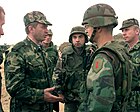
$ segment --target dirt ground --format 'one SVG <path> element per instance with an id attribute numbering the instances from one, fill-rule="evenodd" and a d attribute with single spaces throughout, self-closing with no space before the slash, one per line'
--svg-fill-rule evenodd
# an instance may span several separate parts
<path id="1" fill-rule="evenodd" d="M 10 100 L 10 96 L 7 92 L 5 86 L 5 80 L 4 73 L 3 64 L 0 66 L 2 67 L 1 71 L 2 75 L 2 94 L 1 99 L 4 112 L 10 112 L 9 109 Z M 64 112 L 64 104 L 60 103 L 60 112 Z"/>

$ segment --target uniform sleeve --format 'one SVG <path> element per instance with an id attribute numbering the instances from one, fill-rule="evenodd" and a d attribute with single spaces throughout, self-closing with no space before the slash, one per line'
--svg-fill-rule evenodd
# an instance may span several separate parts
<path id="1" fill-rule="evenodd" d="M 105 57 L 104 59 L 104 55 L 98 54 L 95 58 L 93 62 L 87 77 L 87 88 L 89 92 L 88 101 L 88 106 L 89 112 L 110 112 L 112 108 L 113 104 L 113 103 L 115 100 L 115 93 L 114 80 L 113 69 L 111 64 Z"/>
<path id="2" fill-rule="evenodd" d="M 25 62 L 21 55 L 19 53 L 15 52 L 10 52 L 7 56 L 4 63 L 5 75 L 6 84 L 6 88 L 8 92 L 11 96 L 11 97 L 15 97 L 15 98 L 23 101 L 27 103 L 33 103 L 37 101 L 43 101 L 43 89 L 40 89 L 32 88 L 28 86 L 28 82 L 25 81 L 25 76 L 26 78 L 25 71 Z"/>

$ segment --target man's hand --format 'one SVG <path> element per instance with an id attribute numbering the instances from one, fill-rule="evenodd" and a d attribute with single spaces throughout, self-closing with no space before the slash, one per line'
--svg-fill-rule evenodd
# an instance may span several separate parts
<path id="1" fill-rule="evenodd" d="M 63 101 L 60 102 L 63 103 L 64 103 L 64 97 L 62 94 L 59 94 L 57 95 L 63 99 Z"/>
<path id="2" fill-rule="evenodd" d="M 63 101 L 63 97 L 59 96 L 56 96 L 50 93 L 53 92 L 55 89 L 55 87 L 51 87 L 51 88 L 44 89 L 44 100 L 48 102 L 55 102 L 59 101 L 62 102 Z"/>

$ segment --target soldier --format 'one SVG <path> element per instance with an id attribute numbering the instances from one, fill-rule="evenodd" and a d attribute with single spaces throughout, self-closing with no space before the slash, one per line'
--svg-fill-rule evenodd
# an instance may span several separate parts
<path id="1" fill-rule="evenodd" d="M 126 42 L 128 42 L 129 46 L 130 46 L 130 50 L 129 53 L 130 53 L 132 57 L 132 62 L 136 65 L 136 69 L 139 79 L 140 77 L 140 44 L 139 35 L 140 33 L 139 24 L 138 20 L 134 18 L 129 18 L 131 19 L 124 20 L 122 24 L 122 27 L 119 29 L 122 31 L 123 37 Z M 129 112 L 140 112 L 140 78 L 139 80 L 139 86 L 138 86 L 134 88 L 132 88 L 132 91 L 129 98 L 127 107 L 128 111 Z M 133 83 L 132 84 L 133 86 Z"/>
<path id="2" fill-rule="evenodd" d="M 48 35 L 46 36 L 44 41 L 42 41 L 42 45 L 47 48 L 53 46 L 52 38 L 53 34 L 51 29 L 48 30 Z"/>
<path id="3" fill-rule="evenodd" d="M 48 55 L 44 48 L 41 47 L 40 44 L 44 39 L 47 34 L 48 30 L 47 27 L 52 24 L 47 20 L 45 15 L 39 11 L 33 11 L 31 12 L 26 14 L 24 17 L 25 30 L 27 34 L 27 38 L 13 46 L 13 47 L 10 52 L 6 55 L 6 59 L 5 60 L 4 65 L 6 84 L 6 88 L 11 97 L 10 106 L 10 112 L 52 112 L 52 103 L 55 102 L 60 101 L 63 99 L 61 98 L 53 95 L 53 90 L 54 92 L 55 87 L 52 87 L 52 78 L 51 74 L 52 62 L 47 56 Z"/>
<path id="4" fill-rule="evenodd" d="M 81 83 L 84 77 L 84 71 L 83 73 L 84 67 L 84 60 L 86 56 L 86 50 L 85 52 L 86 45 L 84 44 L 88 42 L 88 38 L 85 31 L 84 27 L 78 26 L 75 27 L 74 26 L 71 30 L 69 38 L 69 42 L 72 44 L 67 44 L 68 46 L 63 49 L 62 52 L 62 74 L 58 74 L 62 76 L 63 77 L 58 76 L 58 83 L 56 84 L 57 86 L 60 85 L 61 87 L 59 92 L 58 90 L 58 92 L 60 96 L 63 95 L 64 97 L 65 106 L 64 109 L 65 112 L 76 112 L 80 103 L 80 101 L 79 92 Z"/>
<path id="5" fill-rule="evenodd" d="M 78 112 L 124 112 L 127 104 L 125 101 L 127 100 L 127 97 L 131 90 L 131 82 L 132 78 L 131 65 L 129 62 L 130 57 L 127 50 L 125 46 L 125 42 L 120 44 L 118 41 L 114 41 L 114 39 L 112 35 L 113 29 L 113 28 L 117 26 L 118 23 L 116 14 L 113 8 L 110 6 L 106 4 L 95 4 L 86 10 L 84 15 L 82 24 L 85 28 L 87 33 L 90 38 L 89 40 L 93 43 L 94 42 L 97 44 L 98 48 L 95 52 L 93 58 L 92 64 L 87 76 L 86 88 L 83 89 L 83 96 L 85 96 L 84 100 L 79 107 Z"/>
<path id="6" fill-rule="evenodd" d="M 53 67 L 50 69 L 54 70 L 55 67 L 57 62 L 58 58 L 57 46 L 53 44 L 52 39 L 53 34 L 51 28 L 50 30 L 49 28 L 48 33 L 45 38 L 43 42 L 42 40 L 42 46 L 46 48 L 46 52 L 48 53 L 47 57 L 51 58 L 49 59 L 52 60 L 53 64 Z M 54 105 L 53 109 L 57 112 L 59 112 L 59 102 L 56 102 L 52 104 Z M 52 70 L 51 75 L 53 75 L 53 71 Z"/>
<path id="7" fill-rule="evenodd" d="M 48 57 L 49 57 L 52 62 L 53 60 L 53 65 L 54 67 L 53 68 L 55 67 L 58 59 L 58 55 L 57 46 L 53 44 L 52 39 L 53 34 L 50 28 L 48 31 L 48 33 L 45 38 L 42 42 L 42 44 L 41 42 L 42 46 L 46 48 L 46 52 L 48 53 Z M 52 70 L 53 70 L 54 69 L 52 69 Z"/>
<path id="8" fill-rule="evenodd" d="M 46 56 L 53 62 L 53 66 L 52 71 L 53 69 L 56 65 L 58 59 L 58 55 L 57 46 L 53 44 L 52 39 L 53 34 L 51 29 L 49 29 L 47 34 L 45 38 L 41 43 L 41 45 L 45 48 L 48 55 Z M 53 75 L 53 70 L 52 73 Z"/>
<path id="9" fill-rule="evenodd" d="M 2 26 L 5 24 L 5 13 L 4 9 L 0 6 L 0 38 L 2 34 L 3 36 L 4 34 Z M 1 71 L 0 73 L 0 112 L 3 112 L 1 101 L 1 90 L 2 84 L 2 80 Z M 3 55 L 1 51 L 0 53 L 0 64 L 2 64 L 3 60 Z"/>

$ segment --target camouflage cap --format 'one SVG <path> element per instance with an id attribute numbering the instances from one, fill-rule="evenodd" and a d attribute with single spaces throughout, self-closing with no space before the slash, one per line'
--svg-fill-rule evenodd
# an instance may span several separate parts
<path id="1" fill-rule="evenodd" d="M 122 27 L 119 29 L 121 30 L 128 27 L 135 25 L 139 26 L 139 24 L 138 20 L 134 18 L 129 18 L 131 19 L 124 20 L 122 24 Z"/>
<path id="2" fill-rule="evenodd" d="M 48 31 L 48 35 L 53 35 L 52 30 L 50 28 Z"/>
<path id="3" fill-rule="evenodd" d="M 42 23 L 48 25 L 52 25 L 48 20 L 47 22 L 46 16 L 42 13 L 38 11 L 33 11 L 29 13 L 27 13 L 24 17 L 24 22 L 25 26 L 27 26 L 31 23 L 36 22 Z"/>

